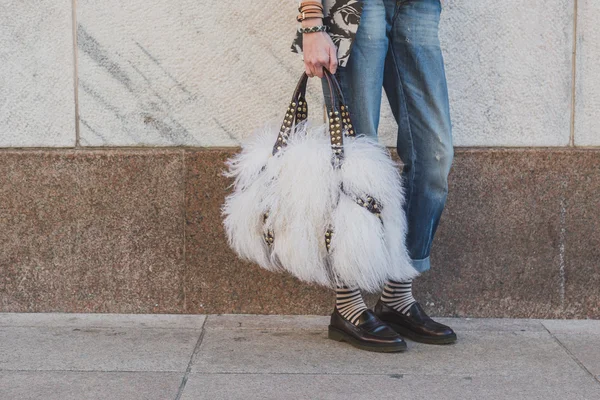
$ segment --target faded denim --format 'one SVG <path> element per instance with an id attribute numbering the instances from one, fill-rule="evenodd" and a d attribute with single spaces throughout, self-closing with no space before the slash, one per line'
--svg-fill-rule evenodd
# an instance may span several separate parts
<path id="1" fill-rule="evenodd" d="M 360 24 L 346 66 L 338 68 L 336 75 L 339 80 L 348 105 L 355 129 L 358 134 L 377 135 L 383 87 L 398 125 L 397 151 L 404 165 L 402 172 L 406 201 L 404 206 L 408 222 L 406 245 L 415 269 L 422 273 L 430 268 L 430 252 L 435 233 L 446 202 L 448 190 L 448 177 L 453 159 L 453 149 L 448 96 L 444 65 L 438 34 L 441 5 L 439 0 L 365 0 Z"/>

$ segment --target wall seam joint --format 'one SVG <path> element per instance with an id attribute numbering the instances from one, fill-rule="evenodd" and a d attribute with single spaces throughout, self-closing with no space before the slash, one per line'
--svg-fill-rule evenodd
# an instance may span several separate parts
<path id="1" fill-rule="evenodd" d="M 576 77 L 577 55 L 577 38 L 578 6 L 578 0 L 574 0 L 573 28 L 572 56 L 572 60 L 571 91 L 571 105 L 570 126 L 569 147 L 575 147 L 575 137 L 576 97 Z"/>
<path id="2" fill-rule="evenodd" d="M 74 96 L 75 137 L 75 148 L 80 148 L 80 138 L 79 115 L 78 81 L 78 52 L 77 29 L 77 0 L 72 0 L 72 25 L 73 47 L 73 74 Z"/>

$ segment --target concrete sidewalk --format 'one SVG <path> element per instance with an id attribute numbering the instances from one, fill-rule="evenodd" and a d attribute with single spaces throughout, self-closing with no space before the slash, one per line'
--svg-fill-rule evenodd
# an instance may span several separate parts
<path id="1" fill-rule="evenodd" d="M 439 319 L 455 328 L 459 336 L 459 343 L 449 346 L 431 346 L 409 342 L 409 351 L 401 354 L 381 354 L 364 352 L 326 338 L 327 317 L 312 316 L 182 315 L 32 314 L 0 314 L 0 400 L 41 399 L 45 400 L 130 399 L 362 399 L 600 399 L 600 321 L 551 320 Z"/>

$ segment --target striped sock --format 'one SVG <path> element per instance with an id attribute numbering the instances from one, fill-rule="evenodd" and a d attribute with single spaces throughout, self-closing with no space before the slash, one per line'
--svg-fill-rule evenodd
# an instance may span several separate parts
<path id="1" fill-rule="evenodd" d="M 336 308 L 341 315 L 347 320 L 356 325 L 358 318 L 367 307 L 358 288 L 350 288 L 346 286 L 337 286 L 336 291 Z"/>
<path id="2" fill-rule="evenodd" d="M 385 285 L 381 297 L 381 301 L 388 306 L 403 314 L 407 313 L 412 304 L 416 302 L 412 294 L 412 280 L 400 282 L 388 280 Z"/>

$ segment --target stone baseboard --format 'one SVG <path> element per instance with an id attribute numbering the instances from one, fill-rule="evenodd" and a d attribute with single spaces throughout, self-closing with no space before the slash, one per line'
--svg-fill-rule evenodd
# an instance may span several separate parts
<path id="1" fill-rule="evenodd" d="M 329 314 L 334 300 L 331 291 L 302 283 L 292 277 L 271 273 L 239 261 L 227 246 L 220 218 L 220 207 L 230 182 L 220 175 L 224 162 L 237 149 L 175 149 L 0 150 L 0 311 L 35 312 L 198 313 Z M 479 149 L 457 148 L 450 180 L 450 194 L 432 251 L 432 269 L 414 282 L 418 296 L 432 314 L 440 316 L 566 318 L 600 318 L 600 149 Z"/>

